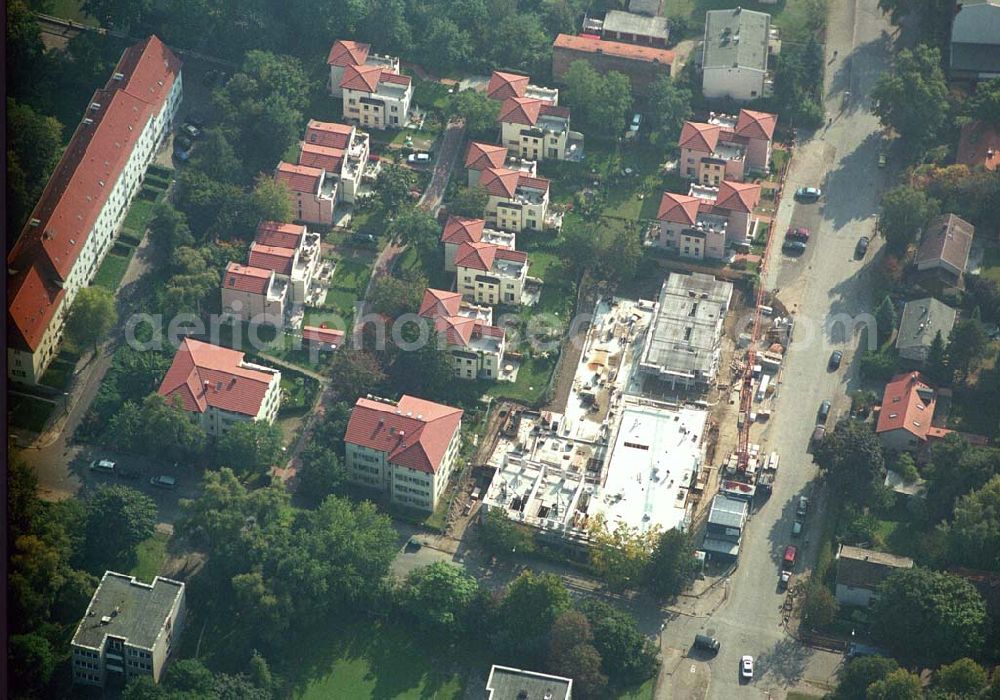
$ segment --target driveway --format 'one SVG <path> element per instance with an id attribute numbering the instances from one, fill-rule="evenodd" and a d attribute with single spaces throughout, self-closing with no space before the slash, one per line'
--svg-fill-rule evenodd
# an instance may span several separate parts
<path id="1" fill-rule="evenodd" d="M 669 621 L 663 635 L 668 675 L 660 685 L 660 697 L 680 698 L 783 697 L 791 688 L 820 695 L 830 686 L 841 656 L 803 646 L 785 632 L 781 606 L 784 598 L 777 588 L 781 552 L 790 540 L 796 498 L 803 493 L 816 496 L 800 546 L 804 547 L 803 565 L 813 565 L 816 542 L 808 536 L 817 527 L 823 500 L 807 445 L 820 401 L 830 399 L 835 404 L 829 426 L 848 408 L 847 392 L 856 384 L 854 332 L 827 327 L 830 317 L 840 314 L 853 315 L 871 310 L 868 277 L 862 264 L 852 258 L 858 236 L 870 236 L 876 249 L 881 242 L 874 237 L 874 217 L 884 177 L 877 164 L 879 124 L 869 112 L 866 97 L 880 73 L 888 67 L 890 48 L 881 31 L 890 27 L 873 0 L 835 0 L 830 7 L 827 50 L 826 107 L 834 122 L 803 141 L 793 160 L 776 218 L 776 232 L 782 236 L 788 226 L 806 226 L 814 233 L 802 257 L 786 257 L 777 245 L 772 246 L 766 287 L 780 289 L 779 296 L 798 319 L 794 339 L 787 352 L 773 418 L 751 440 L 781 454 L 781 469 L 771 498 L 754 515 L 745 531 L 738 568 L 729 580 L 729 598 L 712 614 L 702 617 L 682 617 Z M 700 659 L 689 652 L 695 633 L 713 634 L 722 644 L 717 657 Z M 825 192 L 819 204 L 796 204 L 790 195 L 798 186 L 820 186 Z M 739 683 L 738 662 L 743 653 L 755 656 L 756 678 L 745 686 Z M 835 347 L 844 351 L 844 364 L 840 372 L 827 372 L 826 359 Z M 844 91 L 854 95 L 842 112 Z M 685 690 L 671 693 L 671 686 Z"/>

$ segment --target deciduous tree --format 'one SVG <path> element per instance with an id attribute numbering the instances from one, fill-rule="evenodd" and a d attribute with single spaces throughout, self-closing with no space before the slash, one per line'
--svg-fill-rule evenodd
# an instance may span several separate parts
<path id="1" fill-rule="evenodd" d="M 474 140 L 491 140 L 498 131 L 498 118 L 500 102 L 489 98 L 483 93 L 470 89 L 453 93 L 448 99 L 446 107 L 446 112 L 449 117 L 463 119 L 470 138 Z"/>
<path id="2" fill-rule="evenodd" d="M 685 120 L 689 119 L 692 113 L 691 106 L 692 95 L 690 91 L 676 83 L 671 76 L 662 76 L 653 84 L 649 98 L 651 107 L 649 118 L 651 135 L 651 140 L 658 144 L 671 144 L 675 143 Z"/>
<path id="3" fill-rule="evenodd" d="M 460 187 L 447 206 L 449 214 L 473 218 L 483 218 L 489 195 L 484 188 L 478 184 L 472 187 Z"/>
<path id="4" fill-rule="evenodd" d="M 478 583 L 459 567 L 447 562 L 437 562 L 411 572 L 404 582 L 401 593 L 403 607 L 418 624 L 429 632 L 450 641 L 454 640 L 463 623 L 469 607 L 477 594 Z"/>
<path id="5" fill-rule="evenodd" d="M 384 163 L 373 186 L 373 190 L 377 204 L 384 216 L 391 217 L 396 216 L 403 206 L 411 200 L 410 193 L 414 186 L 414 176 L 412 170 L 390 163 Z"/>
<path id="6" fill-rule="evenodd" d="M 334 450 L 319 444 L 314 443 L 301 453 L 301 464 L 297 472 L 298 486 L 298 493 L 305 496 L 315 503 L 321 502 L 325 497 L 338 491 L 347 478 L 346 470 L 343 466 L 338 455 Z"/>
<path id="7" fill-rule="evenodd" d="M 225 434 L 218 440 L 216 461 L 231 467 L 238 473 L 249 476 L 267 473 L 270 468 L 279 465 L 282 456 L 284 439 L 279 427 L 265 421 L 240 421 L 233 424 Z"/>
<path id="8" fill-rule="evenodd" d="M 954 519 L 946 528 L 951 546 L 949 555 L 955 562 L 967 567 L 1000 572 L 1000 475 L 996 475 L 979 489 L 961 498 L 955 506 Z"/>
<path id="9" fill-rule="evenodd" d="M 153 535 L 155 529 L 157 514 L 157 504 L 148 496 L 133 488 L 122 485 L 101 485 L 87 503 L 87 544 L 90 560 L 99 566 L 119 563 L 131 553 L 136 545 Z"/>
<path id="10" fill-rule="evenodd" d="M 847 661 L 838 672 L 838 686 L 833 695 L 836 700 L 867 700 L 867 690 L 870 685 L 884 679 L 900 667 L 894 659 L 881 656 L 866 656 Z"/>
<path id="11" fill-rule="evenodd" d="M 526 570 L 510 585 L 499 609 L 499 626 L 494 632 L 494 640 L 498 648 L 519 659 L 536 664 L 541 662 L 547 649 L 550 631 L 555 620 L 571 607 L 569 594 L 561 580 L 553 574 L 535 574 Z"/>
<path id="12" fill-rule="evenodd" d="M 386 376 L 377 358 L 367 351 L 341 348 L 333 356 L 331 363 L 331 380 L 338 389 L 338 396 L 347 403 L 353 405 L 357 398 L 368 393 L 375 393 L 383 386 Z"/>
<path id="13" fill-rule="evenodd" d="M 608 527 L 602 515 L 598 515 L 590 519 L 589 528 L 592 544 L 590 551 L 590 562 L 608 586 L 613 590 L 619 591 L 638 585 L 650 560 L 650 556 L 658 536 L 658 532 L 652 531 L 644 533 L 620 521 L 613 529 Z"/>
<path id="14" fill-rule="evenodd" d="M 955 372 L 959 381 L 966 382 L 970 375 L 984 358 L 989 348 L 989 340 L 979 320 L 972 318 L 960 320 L 954 325 L 950 334 L 947 349 L 947 354 L 949 365 Z"/>
<path id="15" fill-rule="evenodd" d="M 8 647 L 8 662 L 11 673 L 9 690 L 15 694 L 22 694 L 26 697 L 33 696 L 44 688 L 51 678 L 56 666 L 56 656 L 49 641 L 40 634 L 32 633 L 23 635 L 14 635 L 9 638 Z"/>
<path id="16" fill-rule="evenodd" d="M 943 666 L 934 672 L 932 680 L 932 687 L 935 692 L 944 694 L 946 698 L 975 698 L 986 689 L 988 682 L 988 676 L 984 668 L 970 658 L 962 658 L 948 665 Z"/>
<path id="17" fill-rule="evenodd" d="M 8 168 L 15 168 L 14 179 L 20 178 L 21 187 L 9 192 L 15 197 L 8 200 L 8 230 L 13 233 L 21 230 L 40 195 L 62 152 L 62 124 L 56 119 L 38 112 L 29 105 L 20 103 L 8 97 L 6 115 Z M 8 14 L 15 10 L 8 6 Z"/>
<path id="18" fill-rule="evenodd" d="M 823 471 L 833 491 L 840 494 L 851 502 L 859 504 L 867 504 L 873 499 L 885 476 L 885 466 L 882 445 L 868 424 L 847 420 L 839 423 L 815 448 L 814 459 Z"/>
<path id="19" fill-rule="evenodd" d="M 871 93 L 874 104 L 874 112 L 880 119 L 883 125 L 894 129 L 917 150 L 932 142 L 948 116 L 948 88 L 941 67 L 941 55 L 939 50 L 926 45 L 918 45 L 914 50 L 904 49 L 897 55 L 894 70 L 881 76 Z"/>
<path id="20" fill-rule="evenodd" d="M 904 669 L 898 669 L 888 674 L 885 678 L 872 683 L 868 688 L 868 699 L 873 700 L 920 700 L 924 697 L 920 677 Z"/>
<path id="21" fill-rule="evenodd" d="M 902 255 L 909 245 L 915 241 L 918 234 L 933 216 L 937 215 L 939 205 L 937 201 L 928 197 L 923 191 L 907 185 L 901 185 L 886 192 L 882 197 L 879 224 L 881 234 L 885 237 L 887 246 L 890 251 Z"/>
<path id="22" fill-rule="evenodd" d="M 77 347 L 93 345 L 95 352 L 99 343 L 107 334 L 117 321 L 117 311 L 114 297 L 110 291 L 103 287 L 94 286 L 81 289 L 77 294 L 71 306 L 66 322 L 66 334 Z"/>
<path id="23" fill-rule="evenodd" d="M 428 280 L 422 274 L 407 274 L 402 278 L 388 275 L 384 275 L 375 280 L 370 291 L 369 299 L 375 312 L 395 319 L 404 314 L 417 312 L 425 290 L 428 285 Z"/>
<path id="24" fill-rule="evenodd" d="M 500 509 L 492 509 L 482 518 L 479 531 L 480 537 L 488 551 L 496 555 L 509 555 L 518 551 L 525 555 L 534 551 L 534 541 L 530 533 L 524 527 L 519 525 L 506 516 Z"/>
<path id="25" fill-rule="evenodd" d="M 597 599 L 585 599 L 576 606 L 589 620 L 594 637 L 593 642 L 601 657 L 603 670 L 616 686 L 638 685 L 655 676 L 659 668 L 658 649 L 638 628 L 633 616 Z"/>
<path id="26" fill-rule="evenodd" d="M 201 455 L 206 441 L 206 435 L 203 429 L 192 420 L 190 415 L 175 402 L 169 402 L 162 396 L 156 393 L 152 393 L 144 399 L 141 409 L 141 431 L 142 443 L 147 451 L 172 459 L 183 461 L 191 460 Z"/>
<path id="27" fill-rule="evenodd" d="M 649 560 L 644 573 L 645 585 L 658 598 L 669 598 L 682 592 L 693 580 L 700 566 L 694 555 L 694 546 L 689 533 L 676 529 L 672 529 L 658 534 Z"/>

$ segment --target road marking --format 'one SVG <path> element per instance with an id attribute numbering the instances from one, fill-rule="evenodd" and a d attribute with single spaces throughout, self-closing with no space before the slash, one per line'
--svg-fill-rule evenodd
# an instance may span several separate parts
<path id="1" fill-rule="evenodd" d="M 690 668 L 690 673 L 696 673 L 696 667 L 693 663 Z"/>

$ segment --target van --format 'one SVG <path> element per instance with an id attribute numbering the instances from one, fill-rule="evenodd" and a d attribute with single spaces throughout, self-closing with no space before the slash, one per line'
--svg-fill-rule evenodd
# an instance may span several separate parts
<path id="1" fill-rule="evenodd" d="M 91 462 L 89 466 L 91 470 L 109 472 L 113 472 L 116 466 L 116 462 L 106 459 L 99 459 Z"/>
<path id="2" fill-rule="evenodd" d="M 715 638 L 707 635 L 697 634 L 694 641 L 694 647 L 697 648 L 712 652 L 717 652 L 720 647 L 720 642 Z"/>
<path id="3" fill-rule="evenodd" d="M 174 489 L 176 486 L 176 480 L 174 477 L 165 475 L 159 475 L 150 479 L 150 484 L 161 488 Z"/>

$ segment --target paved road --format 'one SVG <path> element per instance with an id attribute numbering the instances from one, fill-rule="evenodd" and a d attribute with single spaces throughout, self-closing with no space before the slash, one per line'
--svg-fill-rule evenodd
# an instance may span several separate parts
<path id="1" fill-rule="evenodd" d="M 729 598 L 708 618 L 687 617 L 669 621 L 662 638 L 675 668 L 663 686 L 666 698 L 782 697 L 793 687 L 820 694 L 841 660 L 838 655 L 806 648 L 784 632 L 781 610 L 782 596 L 777 589 L 778 565 L 783 548 L 792 541 L 790 531 L 798 495 L 817 493 L 816 468 L 806 450 L 820 401 L 834 400 L 834 418 L 848 407 L 846 395 L 856 378 L 850 334 L 829 333 L 824 324 L 832 314 L 856 314 L 870 309 L 867 275 L 852 254 L 859 235 L 873 236 L 874 218 L 883 175 L 876 167 L 879 127 L 864 100 L 880 72 L 888 66 L 889 46 L 881 31 L 889 28 L 874 0 L 837 0 L 831 4 L 827 48 L 827 109 L 834 122 L 800 145 L 783 190 L 788 196 L 801 185 L 822 186 L 825 195 L 819 204 L 801 205 L 785 195 L 776 216 L 779 235 L 790 225 L 809 227 L 814 232 L 807 252 L 797 259 L 782 255 L 779 245 L 773 247 L 767 287 L 778 288 L 798 319 L 795 338 L 788 351 L 774 416 L 754 441 L 781 453 L 781 469 L 772 497 L 752 518 L 745 534 L 738 568 L 729 581 Z M 720 653 L 712 660 L 685 657 L 696 632 L 711 633 L 721 641 Z M 740 685 L 737 662 L 743 653 L 756 657 L 756 677 L 750 684 Z M 815 562 L 814 541 L 807 545 L 810 529 L 816 526 L 820 508 L 815 507 L 806 522 L 804 563 Z M 841 372 L 827 372 L 826 361 L 834 347 L 846 352 Z M 853 101 L 841 112 L 844 91 L 850 91 Z"/>

